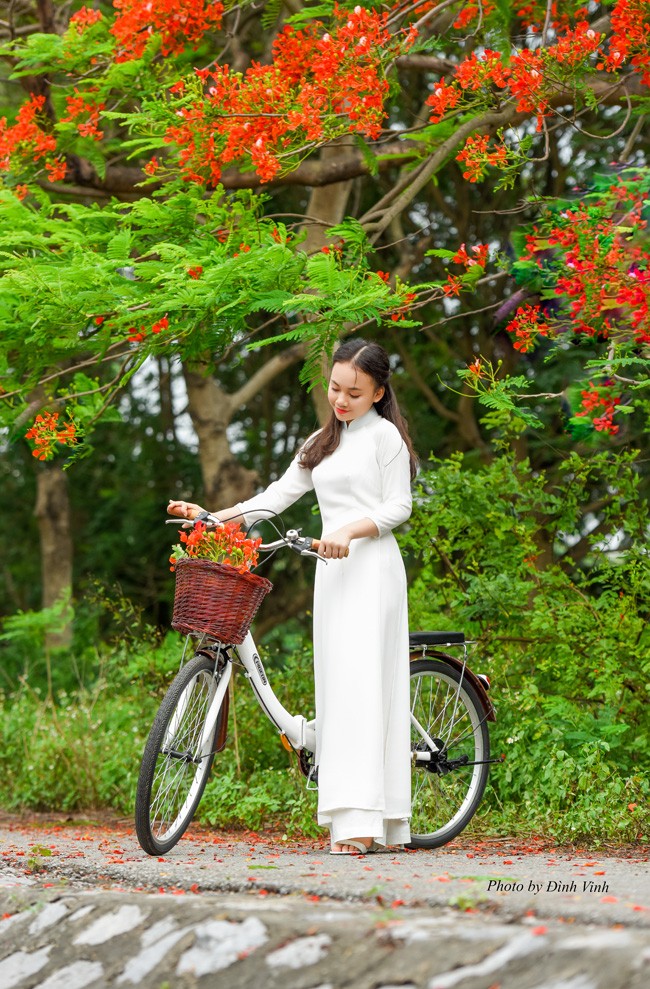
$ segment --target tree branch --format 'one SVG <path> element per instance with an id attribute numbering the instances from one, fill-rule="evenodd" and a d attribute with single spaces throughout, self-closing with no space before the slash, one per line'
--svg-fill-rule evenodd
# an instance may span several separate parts
<path id="1" fill-rule="evenodd" d="M 469 136 L 479 130 L 495 128 L 511 123 L 515 115 L 514 107 L 509 107 L 500 113 L 490 112 L 463 124 L 445 141 L 440 145 L 427 161 L 425 166 L 396 198 L 393 204 L 378 212 L 377 206 L 360 218 L 360 222 L 368 232 L 373 234 L 373 243 L 390 224 L 393 217 L 406 209 L 416 195 L 429 181 L 444 163 L 449 155 Z"/>
<path id="2" fill-rule="evenodd" d="M 380 233 L 390 224 L 392 217 L 406 207 L 457 146 L 471 134 L 484 128 L 521 124 L 530 118 L 530 113 L 516 112 L 510 104 L 500 111 L 489 111 L 460 125 L 456 131 L 411 173 L 403 178 L 364 218 L 367 223 L 377 215 L 377 220 L 369 229 Z M 345 152 L 333 157 L 305 160 L 294 169 L 266 184 L 253 172 L 242 172 L 234 168 L 225 170 L 220 180 L 224 188 L 234 190 L 296 186 L 321 187 L 370 174 L 369 161 L 357 152 Z M 142 169 L 121 165 L 107 166 L 105 179 L 99 179 L 93 167 L 84 160 L 72 157 L 68 162 L 73 185 L 58 183 L 56 189 L 59 194 L 128 197 L 150 194 L 159 184 L 148 183 L 141 191 L 137 188 L 147 177 Z M 614 83 L 603 73 L 594 77 L 590 88 L 599 103 L 606 105 L 629 104 L 629 97 L 643 95 L 640 77 L 632 74 Z M 371 146 L 376 155 L 376 167 L 381 174 L 397 165 L 415 161 L 422 152 L 422 144 L 405 139 Z M 552 108 L 574 104 L 575 91 L 559 90 L 548 97 L 547 104 Z M 409 59 L 422 59 L 421 71 L 431 71 L 433 64 L 442 61 L 425 56 L 403 56 Z M 399 192 L 397 203 L 388 211 L 384 208 L 394 201 Z M 40 80 L 30 78 L 30 87 Z M 51 185 L 43 181 L 43 187 L 50 189 Z"/>
<path id="3" fill-rule="evenodd" d="M 307 353 L 307 344 L 299 343 L 274 356 L 259 369 L 240 389 L 229 396 L 229 403 L 232 411 L 244 406 L 268 384 L 288 367 L 305 357 Z"/>
<path id="4" fill-rule="evenodd" d="M 402 69 L 416 71 L 434 72 L 443 75 L 453 72 L 457 64 L 451 60 L 424 54 L 412 54 L 408 55 L 400 56 L 394 62 L 397 68 Z"/>
<path id="5" fill-rule="evenodd" d="M 262 183 L 258 176 L 249 172 L 243 173 L 235 169 L 228 169 L 222 174 L 221 181 L 225 188 L 231 189 L 246 188 L 255 188 L 264 184 L 268 186 L 285 186 L 302 185 L 317 187 L 333 184 L 368 174 L 370 170 L 368 162 L 358 153 L 345 153 L 325 161 L 317 159 L 304 161 L 290 172 L 278 176 L 270 183 Z M 403 141 L 395 141 L 381 146 L 381 154 L 376 163 L 380 172 L 388 170 L 399 160 L 408 161 L 415 158 L 418 150 L 416 144 Z M 383 156 L 390 156 L 383 160 Z"/>
<path id="6" fill-rule="evenodd" d="M 433 391 L 421 375 L 416 362 L 400 341 L 397 334 L 393 332 L 392 339 L 393 345 L 399 354 L 404 368 L 407 372 L 412 382 L 419 390 L 436 413 L 445 419 L 457 423 L 460 417 L 457 413 L 447 408 Z"/>

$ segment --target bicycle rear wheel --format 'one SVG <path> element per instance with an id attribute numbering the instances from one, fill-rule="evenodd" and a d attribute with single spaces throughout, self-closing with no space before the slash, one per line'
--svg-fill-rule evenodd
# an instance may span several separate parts
<path id="1" fill-rule="evenodd" d="M 137 787 L 135 809 L 136 834 L 143 850 L 151 855 L 161 855 L 170 850 L 184 834 L 192 819 L 208 780 L 216 748 L 216 741 L 225 709 L 222 702 L 209 745 L 204 746 L 204 755 L 199 748 L 207 715 L 222 674 L 215 673 L 215 661 L 206 655 L 198 655 L 179 671 L 164 697 L 153 724 L 144 751 Z"/>
<path id="2" fill-rule="evenodd" d="M 431 752 L 431 748 L 412 724 L 411 729 L 412 772 L 411 848 L 434 848 L 445 844 L 462 832 L 477 810 L 487 782 L 489 766 L 482 761 L 489 759 L 489 736 L 484 708 L 473 686 L 452 666 L 437 659 L 419 659 L 411 662 L 411 713 L 440 751 L 428 761 L 417 761 L 418 753 Z"/>

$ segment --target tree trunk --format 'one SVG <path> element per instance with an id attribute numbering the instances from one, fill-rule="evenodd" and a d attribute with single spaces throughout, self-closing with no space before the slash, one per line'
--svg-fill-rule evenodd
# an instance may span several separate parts
<path id="1" fill-rule="evenodd" d="M 329 228 L 341 222 L 344 218 L 352 186 L 352 179 L 343 181 L 312 189 L 306 213 L 307 219 L 302 227 L 307 233 L 302 249 L 308 254 L 314 254 L 330 243 Z M 312 390 L 311 395 L 321 427 L 329 420 L 331 413 L 326 391 L 317 383 Z M 336 141 L 322 148 L 320 155 L 320 164 L 325 168 L 345 153 Z M 327 377 L 329 370 L 323 363 L 323 377 Z"/>
<path id="2" fill-rule="evenodd" d="M 212 376 L 202 374 L 200 370 L 184 366 L 184 374 L 188 395 L 189 412 L 198 437 L 200 462 L 204 488 L 205 507 L 214 510 L 232 505 L 248 498 L 254 493 L 258 473 L 241 465 L 230 450 L 227 434 L 227 428 L 233 415 L 233 405 L 231 396 L 223 390 Z"/>
<path id="3" fill-rule="evenodd" d="M 73 562 L 73 545 L 71 535 L 71 517 L 67 475 L 58 465 L 46 465 L 37 471 L 37 494 L 35 512 L 39 524 L 42 577 L 42 608 L 51 607 L 64 596 L 70 595 L 72 588 Z M 72 641 L 72 626 L 69 622 L 65 627 L 56 633 L 49 633 L 46 637 L 46 649 L 54 647 L 69 648 Z"/>
<path id="4" fill-rule="evenodd" d="M 172 377 L 170 363 L 168 358 L 162 355 L 157 358 L 158 368 L 158 376 L 160 403 L 160 417 L 162 430 L 167 438 L 176 440 L 176 426 L 173 408 L 172 387 Z"/>

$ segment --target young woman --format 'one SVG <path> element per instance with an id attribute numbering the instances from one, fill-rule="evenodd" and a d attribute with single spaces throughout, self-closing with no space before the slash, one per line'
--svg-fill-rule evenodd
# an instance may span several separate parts
<path id="1" fill-rule="evenodd" d="M 318 783 L 318 822 L 330 829 L 333 854 L 358 854 L 387 845 L 401 845 L 410 841 L 410 744 L 407 592 L 404 566 L 392 529 L 409 518 L 411 510 L 410 483 L 418 467 L 406 426 L 391 387 L 389 357 L 380 345 L 357 339 L 345 342 L 335 352 L 327 396 L 333 412 L 328 424 L 308 439 L 284 475 L 256 497 L 216 513 L 221 520 L 240 519 L 247 525 L 285 509 L 308 491 L 315 489 L 323 524 L 319 553 L 331 562 L 316 569 L 314 604 L 314 642 Z M 198 505 L 172 500 L 168 512 L 192 520 L 202 509 Z"/>

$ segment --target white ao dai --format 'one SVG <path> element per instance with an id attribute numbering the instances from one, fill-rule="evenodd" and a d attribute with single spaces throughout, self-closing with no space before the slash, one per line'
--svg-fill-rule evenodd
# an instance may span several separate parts
<path id="1" fill-rule="evenodd" d="M 272 512 L 280 513 L 310 489 L 315 490 L 321 514 L 323 534 L 331 533 L 347 524 L 367 517 L 375 523 L 379 536 L 352 540 L 348 558 L 316 565 L 314 604 L 314 646 L 319 823 L 330 827 L 333 841 L 369 836 L 384 844 L 400 844 L 409 841 L 410 789 L 409 659 L 406 575 L 393 529 L 409 517 L 411 510 L 409 453 L 397 428 L 374 409 L 342 428 L 340 446 L 311 471 L 300 467 L 297 456 L 283 476 L 258 495 L 239 505 L 248 525 Z"/>

